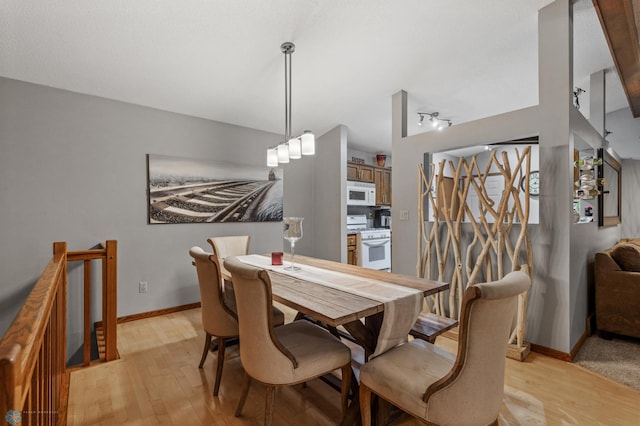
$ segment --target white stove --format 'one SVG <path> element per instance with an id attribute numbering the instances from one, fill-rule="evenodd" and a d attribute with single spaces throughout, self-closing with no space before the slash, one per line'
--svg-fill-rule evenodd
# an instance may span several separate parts
<path id="1" fill-rule="evenodd" d="M 358 235 L 358 265 L 373 269 L 391 271 L 391 233 L 390 229 L 384 228 L 367 228 L 367 220 L 365 215 L 351 215 L 347 217 L 347 228 L 348 232 L 356 232 Z"/>

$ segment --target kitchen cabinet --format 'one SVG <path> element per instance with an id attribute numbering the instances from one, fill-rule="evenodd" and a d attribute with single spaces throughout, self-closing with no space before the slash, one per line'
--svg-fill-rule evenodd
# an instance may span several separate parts
<path id="1" fill-rule="evenodd" d="M 376 188 L 376 205 L 381 206 L 391 206 L 391 169 L 387 168 L 375 168 L 374 173 L 374 181 Z"/>
<path id="2" fill-rule="evenodd" d="M 357 253 L 357 234 L 347 234 L 347 263 L 353 265 L 357 265 L 358 256 Z"/>
<path id="3" fill-rule="evenodd" d="M 374 182 L 374 167 L 367 165 L 348 162 L 347 165 L 347 180 L 355 181 L 370 182 Z"/>

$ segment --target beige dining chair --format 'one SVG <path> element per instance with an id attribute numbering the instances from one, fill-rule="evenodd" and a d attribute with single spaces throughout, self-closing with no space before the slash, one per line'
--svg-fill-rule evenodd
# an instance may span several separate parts
<path id="1" fill-rule="evenodd" d="M 241 341 L 240 348 L 241 361 L 245 371 L 241 394 L 235 415 L 240 416 L 253 378 L 267 386 L 264 425 L 271 425 L 273 416 L 276 388 L 305 382 L 329 373 L 340 368 L 342 373 L 341 402 L 343 417 L 346 411 L 352 374 L 350 349 L 338 339 L 320 327 L 307 321 L 295 321 L 277 328 L 273 327 L 273 318 L 269 307 L 272 303 L 272 293 L 271 282 L 267 271 L 244 263 L 233 257 L 225 259 L 225 266 L 231 274 L 234 283 L 238 305 L 239 328 Z"/>
<path id="2" fill-rule="evenodd" d="M 236 236 L 225 236 L 211 237 L 206 240 L 211 245 L 213 252 L 218 258 L 223 280 L 223 286 L 225 291 L 229 297 L 235 300 L 234 293 L 233 284 L 229 279 L 229 274 L 224 265 L 224 261 L 227 257 L 236 256 L 247 255 L 249 251 L 250 236 L 246 235 L 240 235 Z"/>
<path id="3" fill-rule="evenodd" d="M 242 235 L 238 236 L 227 236 L 211 237 L 206 240 L 211 245 L 213 252 L 218 258 L 224 273 L 225 272 L 223 263 L 226 258 L 232 256 L 236 256 L 247 255 L 249 251 L 250 236 L 246 235 Z"/>
<path id="4" fill-rule="evenodd" d="M 506 347 L 517 306 L 517 296 L 526 291 L 530 286 L 530 278 L 525 272 L 510 272 L 502 280 L 471 286 L 465 291 L 461 311 L 458 348 L 456 356 L 424 340 L 416 339 L 390 350 L 363 365 L 360 371 L 360 400 L 362 424 L 366 426 L 371 425 L 371 393 L 375 394 L 413 416 L 431 424 L 446 426 L 483 425 L 497 425 L 499 412 L 503 401 Z"/>
<path id="5" fill-rule="evenodd" d="M 225 338 L 239 337 L 239 331 L 236 312 L 230 305 L 235 305 L 235 303 L 226 303 L 222 286 L 219 261 L 212 253 L 208 253 L 199 247 L 192 247 L 189 252 L 194 260 L 197 272 L 201 299 L 201 310 L 202 324 L 206 334 L 204 348 L 199 368 L 203 367 L 211 345 L 211 340 L 213 336 L 217 337 L 218 343 L 218 356 L 215 381 L 213 392 L 214 397 L 218 395 L 222 372 L 225 352 Z"/>
<path id="6" fill-rule="evenodd" d="M 224 279 L 224 276 L 230 276 L 224 266 L 224 261 L 227 257 L 236 256 L 247 255 L 249 251 L 250 236 L 246 235 L 234 236 L 211 237 L 207 239 L 213 250 L 213 254 L 217 256 L 219 263 L 221 272 L 223 276 L 224 289 L 227 299 L 235 301 L 234 291 L 232 282 Z M 285 319 L 284 313 L 275 307 L 273 307 L 274 323 L 277 327 L 284 323 Z"/>
<path id="7" fill-rule="evenodd" d="M 209 352 L 213 336 L 217 338 L 218 353 L 216 373 L 213 395 L 218 396 L 225 354 L 226 339 L 240 336 L 236 311 L 236 303 L 234 297 L 225 296 L 222 285 L 219 261 L 215 255 L 205 252 L 202 248 L 195 246 L 188 251 L 193 258 L 196 267 L 201 299 L 201 314 L 203 327 L 206 334 L 204 348 L 199 367 L 202 368 Z M 280 326 L 284 321 L 284 313 L 273 306 L 274 324 Z"/>

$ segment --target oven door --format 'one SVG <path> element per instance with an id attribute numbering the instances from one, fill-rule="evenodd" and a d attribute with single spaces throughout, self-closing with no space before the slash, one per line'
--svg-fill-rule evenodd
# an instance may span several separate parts
<path id="1" fill-rule="evenodd" d="M 385 237 L 385 238 L 378 239 L 362 240 L 361 245 L 361 266 L 367 268 L 379 270 L 384 270 L 391 271 L 391 243 L 390 238 Z"/>

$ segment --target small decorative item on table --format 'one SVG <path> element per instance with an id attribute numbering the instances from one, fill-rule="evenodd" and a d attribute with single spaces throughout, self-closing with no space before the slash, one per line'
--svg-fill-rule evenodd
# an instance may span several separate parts
<path id="1" fill-rule="evenodd" d="M 272 260 L 272 265 L 282 265 L 282 260 L 283 252 L 272 252 L 271 256 Z"/>

